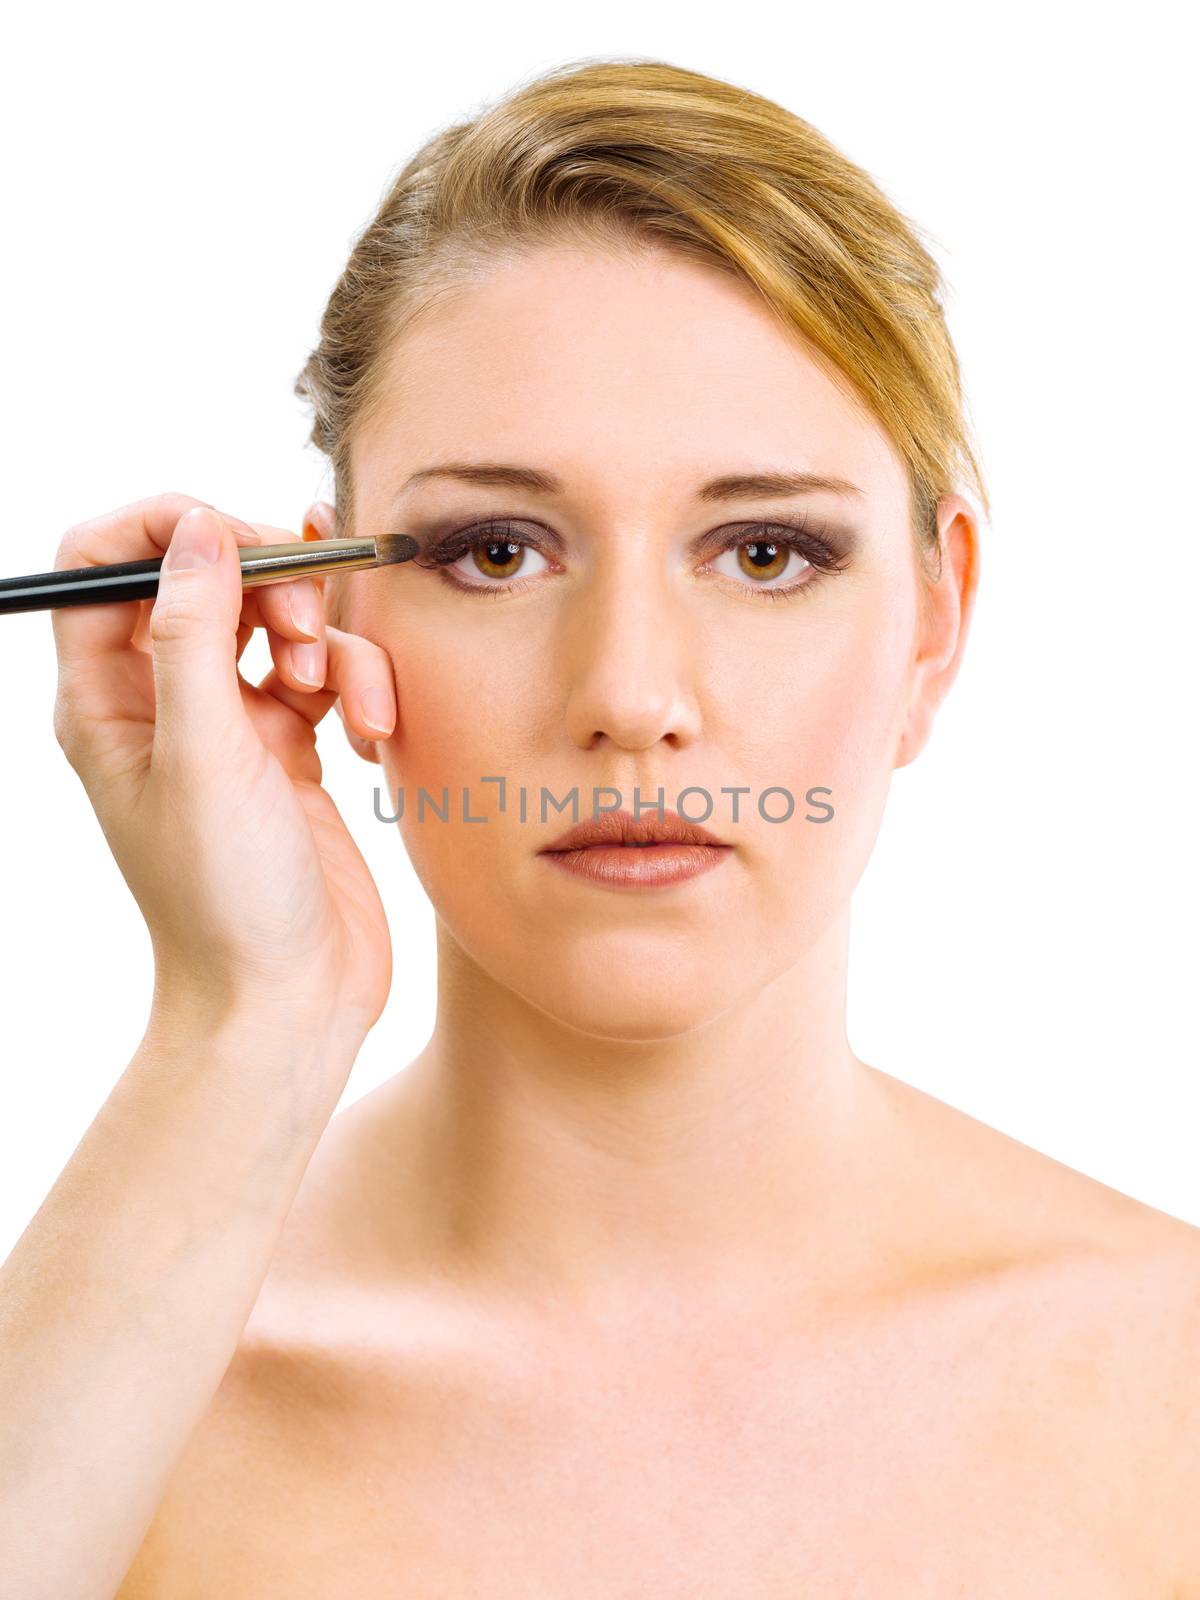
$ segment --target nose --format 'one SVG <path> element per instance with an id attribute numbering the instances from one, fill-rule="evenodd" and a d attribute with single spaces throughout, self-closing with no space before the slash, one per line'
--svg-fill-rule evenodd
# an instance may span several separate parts
<path id="1" fill-rule="evenodd" d="M 644 751 L 660 741 L 682 747 L 700 736 L 700 711 L 694 689 L 698 663 L 678 597 L 672 598 L 665 576 L 656 580 L 648 571 L 645 555 L 633 549 L 599 567 L 575 596 L 564 622 L 568 693 L 565 714 L 567 734 L 580 749 L 592 749 L 604 738 L 620 749 Z"/>

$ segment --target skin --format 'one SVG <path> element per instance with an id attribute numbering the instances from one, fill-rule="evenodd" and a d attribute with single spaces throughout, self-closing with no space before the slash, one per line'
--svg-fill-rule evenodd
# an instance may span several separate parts
<path id="1" fill-rule="evenodd" d="M 904 464 L 876 423 L 739 284 L 664 255 L 557 246 L 515 258 L 415 321 L 398 344 L 381 407 L 355 442 L 354 533 L 507 518 L 534 543 L 548 526 L 566 545 L 499 581 L 462 559 L 463 582 L 510 584 L 511 593 L 484 597 L 416 567 L 349 576 L 337 596 L 338 626 L 375 644 L 398 715 L 386 738 L 346 725 L 389 802 L 404 787 L 403 843 L 436 911 L 439 1010 L 431 1040 L 408 1067 L 335 1117 L 315 1152 L 234 1362 L 180 1465 L 121 1595 L 727 1594 L 1200 1596 L 1195 1350 L 1200 1347 L 1198 1231 L 1067 1168 L 857 1059 L 844 1031 L 849 902 L 876 838 L 893 771 L 918 756 L 962 659 L 979 573 L 978 523 L 967 500 L 947 494 L 937 508 L 943 573 L 927 588 L 911 535 Z M 572 818 L 500 815 L 487 773 L 536 791 L 613 785 L 626 799 L 701 785 L 719 802 L 706 825 L 734 848 L 717 870 L 666 891 L 625 893 L 567 878 L 536 855 Z M 804 508 L 858 536 L 854 560 L 783 601 L 764 598 L 731 554 L 698 564 L 684 548 L 695 535 Z M 861 492 L 701 504 L 696 487 L 716 474 L 770 469 L 836 474 Z M 560 495 L 431 479 L 401 493 L 412 472 L 450 459 L 528 464 L 561 477 Z M 797 815 L 783 826 L 728 811 L 722 785 L 791 789 Z M 418 786 L 470 797 L 485 826 L 414 818 Z M 833 822 L 801 822 L 813 785 L 832 790 Z M 330 532 L 327 507 L 312 507 L 304 535 Z"/>

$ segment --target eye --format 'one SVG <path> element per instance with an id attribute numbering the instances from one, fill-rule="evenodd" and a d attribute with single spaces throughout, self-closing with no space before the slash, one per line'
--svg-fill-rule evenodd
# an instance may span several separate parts
<path id="1" fill-rule="evenodd" d="M 549 563 L 533 546 L 511 534 L 484 535 L 471 545 L 466 555 L 449 565 L 450 569 L 473 584 L 480 579 L 503 582 L 519 577 L 530 577 L 540 570 L 548 570 Z M 543 565 L 530 567 L 530 558 Z M 491 582 L 485 581 L 482 586 L 490 588 Z"/>
<path id="2" fill-rule="evenodd" d="M 747 590 L 760 591 L 770 598 L 780 598 L 814 586 L 824 574 L 840 570 L 845 564 L 845 555 L 805 526 L 755 524 L 744 528 L 730 540 L 708 567 Z"/>
<path id="3" fill-rule="evenodd" d="M 503 521 L 490 522 L 458 530 L 416 559 L 416 564 L 443 570 L 450 582 L 461 588 L 505 594 L 522 586 L 515 583 L 549 569 L 549 563 L 532 542 L 522 537 L 515 528 Z"/>
<path id="4" fill-rule="evenodd" d="M 784 580 L 793 579 L 811 565 L 793 546 L 777 536 L 742 539 L 722 553 L 712 565 L 713 569 L 740 580 L 744 576 L 757 588 L 790 586 Z"/>

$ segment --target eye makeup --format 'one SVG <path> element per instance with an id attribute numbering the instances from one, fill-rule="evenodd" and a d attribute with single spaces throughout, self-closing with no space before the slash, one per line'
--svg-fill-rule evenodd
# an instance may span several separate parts
<path id="1" fill-rule="evenodd" d="M 858 548 L 857 536 L 843 526 L 826 523 L 807 511 L 798 514 L 744 521 L 707 531 L 688 543 L 689 558 L 710 562 L 730 551 L 736 552 L 742 572 L 763 571 L 764 579 L 750 575 L 745 583 L 731 577 L 727 581 L 735 588 L 774 599 L 790 598 L 815 587 L 819 580 L 849 567 Z M 566 555 L 566 546 L 560 535 L 534 519 L 492 516 L 443 530 L 444 525 L 413 530 L 424 534 L 421 553 L 412 564 L 436 571 L 456 589 L 492 597 L 525 592 L 535 579 L 499 571 L 528 548 L 554 563 Z M 450 570 L 465 556 L 477 552 L 502 582 L 472 581 Z M 781 562 L 784 571 L 793 552 L 807 565 L 808 575 L 785 585 L 777 582 Z M 745 550 L 750 566 L 741 560 Z"/>

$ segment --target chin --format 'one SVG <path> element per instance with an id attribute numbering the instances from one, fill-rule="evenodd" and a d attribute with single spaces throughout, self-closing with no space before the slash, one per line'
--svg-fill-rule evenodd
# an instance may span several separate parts
<path id="1" fill-rule="evenodd" d="M 508 987 L 562 1025 L 599 1040 L 647 1043 L 681 1037 L 719 1017 L 742 993 L 737 972 L 721 954 L 698 940 L 691 946 L 675 937 L 664 950 L 662 938 L 597 937 L 563 942 L 539 961 L 536 946 L 530 946 L 519 970 L 507 969 L 504 979 Z"/>
<path id="2" fill-rule="evenodd" d="M 596 1040 L 647 1044 L 680 1038 L 718 1017 L 727 1006 L 716 1002 L 711 991 L 694 988 L 680 993 L 663 992 L 661 986 L 632 993 L 623 988 L 607 991 L 594 983 L 587 992 L 566 998 L 560 991 L 547 1003 L 537 996 L 526 997 L 564 1026 Z"/>

